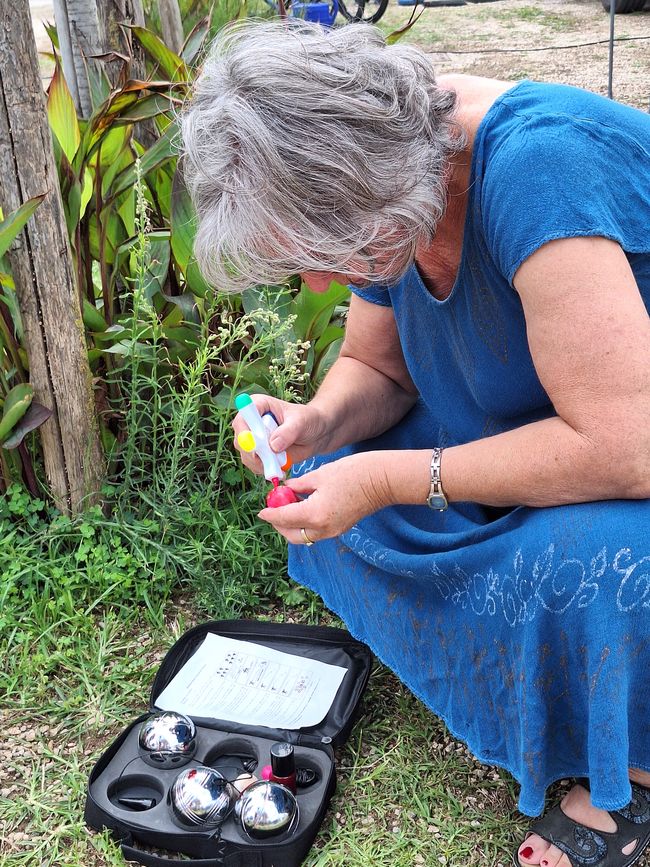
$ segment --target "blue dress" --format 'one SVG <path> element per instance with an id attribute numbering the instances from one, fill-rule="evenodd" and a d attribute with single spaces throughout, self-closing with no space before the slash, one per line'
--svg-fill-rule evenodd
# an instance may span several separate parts
<path id="1" fill-rule="evenodd" d="M 443 514 L 421 506 L 389 507 L 364 519 L 339 538 L 307 546 L 290 546 L 289 573 L 296 581 L 313 589 L 377 655 L 483 762 L 504 767 L 520 782 L 519 810 L 533 816 L 543 811 L 546 786 L 559 778 L 589 776 L 594 805 L 611 810 L 629 803 L 628 765 L 650 771 L 650 500 L 628 500 L 543 508 L 492 509 L 471 503 L 454 503 Z M 474 145 L 461 265 L 450 297 L 440 302 L 428 292 L 414 266 L 396 285 L 356 291 L 369 301 L 393 307 L 405 359 L 421 399 L 403 421 L 378 438 L 301 464 L 298 474 L 356 449 L 418 449 L 464 443 L 550 416 L 554 411 L 535 371 L 528 348 L 522 307 L 511 281 L 519 265 L 545 242 L 564 236 L 603 236 L 617 240 L 626 252 L 646 303 L 650 308 L 650 116 L 577 89 L 523 81 L 498 98 L 481 123 Z"/>

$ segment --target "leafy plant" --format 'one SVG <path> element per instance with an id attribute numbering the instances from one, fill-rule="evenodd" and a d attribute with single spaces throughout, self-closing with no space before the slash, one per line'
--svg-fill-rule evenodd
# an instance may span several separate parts
<path id="1" fill-rule="evenodd" d="M 245 482 L 242 467 L 231 446 L 231 407 L 216 399 L 211 369 L 226 352 L 249 345 L 240 367 L 278 338 L 286 327 L 281 321 L 274 330 L 255 329 L 259 313 L 213 318 L 221 303 L 218 295 L 211 298 L 202 323 L 196 324 L 194 354 L 190 360 L 174 359 L 163 335 L 163 323 L 148 293 L 152 240 L 142 174 L 136 163 L 136 237 L 133 245 L 134 281 L 122 325 L 122 353 L 108 380 L 116 393 L 124 439 L 114 443 L 113 474 L 104 491 L 106 509 L 94 508 L 74 520 L 58 514 L 46 502 L 30 497 L 21 486 L 12 486 L 0 501 L 0 575 L 0 648 L 12 662 L 0 677 L 7 696 L 15 690 L 35 703 L 60 685 L 60 671 L 66 667 L 67 647 L 77 647 L 71 636 L 89 631 L 92 620 L 120 610 L 127 621 L 140 609 L 151 624 L 162 624 L 163 610 L 173 591 L 190 584 L 209 598 L 214 615 L 228 617 L 257 602 L 260 592 L 284 581 L 284 553 L 280 538 L 268 528 L 260 530 L 255 519 L 260 500 L 259 484 Z M 41 659 L 38 679 L 33 677 L 33 656 Z M 240 387 L 235 373 L 233 388 Z"/>
<path id="2" fill-rule="evenodd" d="M 123 73 L 124 86 L 105 95 L 101 80 L 94 83 L 96 107 L 88 122 L 78 119 L 58 61 L 48 95 L 48 111 L 53 132 L 70 236 L 77 267 L 91 362 L 97 380 L 104 442 L 115 456 L 125 439 L 124 386 L 118 371 L 127 357 L 136 354 L 151 378 L 144 392 L 165 405 L 179 380 L 178 367 L 197 358 L 202 330 L 218 333 L 224 322 L 236 326 L 236 336 L 204 360 L 210 371 L 215 397 L 223 391 L 226 403 L 236 383 L 301 399 L 309 397 L 339 349 L 348 290 L 337 286 L 322 296 L 312 295 L 295 278 L 288 287 L 267 287 L 236 297 L 215 294 L 203 280 L 193 255 L 196 218 L 177 163 L 175 112 L 185 96 L 192 73 L 190 66 L 201 50 L 211 25 L 209 16 L 198 21 L 179 56 L 166 47 L 154 32 L 142 27 L 131 28 L 149 56 L 152 75 L 163 73 L 166 80 L 134 81 Z M 146 151 L 136 138 L 137 122 L 154 121 L 159 137 Z M 147 209 L 146 244 L 138 255 L 137 188 Z M 137 312 L 131 306 L 136 295 L 130 291 L 140 270 L 143 274 Z M 140 321 L 139 310 L 148 309 L 146 325 Z M 271 329 L 276 331 L 273 340 L 261 340 Z"/>
<path id="3" fill-rule="evenodd" d="M 271 393 L 290 399 L 307 400 L 313 395 L 325 374 L 337 356 L 344 336 L 344 324 L 350 293 L 347 287 L 333 282 L 326 293 L 313 293 L 295 277 L 286 287 L 257 287 L 243 293 L 242 302 L 244 310 L 249 313 L 256 312 L 260 318 L 258 328 L 269 329 L 272 323 L 283 320 L 286 326 L 281 335 L 273 342 L 271 355 L 255 367 L 248 367 L 244 374 L 250 385 L 255 385 Z"/>
<path id="4" fill-rule="evenodd" d="M 274 7 L 263 0 L 221 0 L 217 2 L 213 0 L 179 0 L 179 7 L 185 31 L 194 28 L 199 20 L 209 17 L 211 24 L 209 33 L 210 37 L 223 26 L 233 20 L 251 16 L 257 18 L 269 17 L 276 14 Z M 148 26 L 158 35 L 162 34 L 158 3 L 153 0 L 144 0 L 143 5 Z"/>
<path id="5" fill-rule="evenodd" d="M 186 581 L 201 589 L 215 610 L 229 615 L 275 589 L 281 597 L 294 598 L 284 575 L 284 542 L 255 518 L 261 499 L 261 484 L 246 476 L 230 444 L 235 393 L 254 388 L 297 399 L 308 399 L 338 350 L 349 290 L 335 285 L 324 295 L 313 295 L 295 278 L 285 287 L 263 287 L 240 296 L 225 295 L 206 286 L 192 254 L 196 218 L 177 166 L 175 111 L 187 92 L 192 63 L 209 31 L 209 20 L 204 20 L 192 31 L 180 56 L 173 53 L 149 30 L 134 28 L 150 59 L 152 80 L 134 81 L 124 71 L 121 87 L 109 91 L 106 79 L 94 73 L 91 82 L 95 108 L 89 120 L 78 119 L 58 60 L 47 101 L 68 228 L 75 261 L 104 444 L 111 462 L 104 510 L 79 519 L 94 528 L 90 545 L 76 538 L 78 523 L 67 524 L 60 545 L 62 524 L 45 509 L 38 537 L 64 560 L 71 556 L 92 571 L 84 579 L 101 603 L 117 605 L 130 579 L 111 568 L 117 548 L 101 540 L 117 532 L 123 546 L 143 568 L 132 581 L 163 576 L 163 595 Z M 19 319 L 14 316 L 12 351 L 16 378 L 4 425 L 16 438 L 33 422 Z M 66 606 L 79 590 L 59 588 L 42 611 L 43 617 L 71 617 Z M 120 575 L 110 587 L 94 584 L 95 552 L 107 575 Z M 153 124 L 157 135 L 145 148 L 138 135 L 139 123 Z M 135 600 L 156 610 L 146 593 L 134 592 Z M 18 311 L 10 286 L 6 309 Z M 43 569 L 35 571 L 39 593 Z"/>

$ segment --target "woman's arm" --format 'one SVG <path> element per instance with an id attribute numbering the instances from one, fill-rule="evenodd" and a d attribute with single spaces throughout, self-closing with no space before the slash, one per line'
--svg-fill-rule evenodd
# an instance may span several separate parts
<path id="1" fill-rule="evenodd" d="M 650 319 L 626 257 L 619 245 L 602 237 L 555 240 L 544 245 L 522 264 L 513 280 L 524 307 L 530 349 L 537 373 L 558 415 L 497 435 L 445 450 L 442 459 L 442 484 L 449 500 L 469 500 L 497 506 L 523 505 L 544 506 L 603 499 L 650 497 Z M 400 503 L 424 502 L 429 486 L 428 462 L 430 453 L 390 454 L 390 464 L 380 475 L 385 496 Z"/>
<path id="2" fill-rule="evenodd" d="M 402 353 L 392 308 L 376 305 L 353 295 L 351 300 L 344 341 L 339 357 L 332 367 L 310 405 L 325 418 L 329 434 L 328 451 L 380 434 L 397 423 L 417 401 L 417 391 L 411 380 Z"/>
<path id="3" fill-rule="evenodd" d="M 253 396 L 259 412 L 273 412 L 280 425 L 269 438 L 271 448 L 277 452 L 288 451 L 296 464 L 315 455 L 330 452 L 344 445 L 377 435 L 396 424 L 417 400 L 417 393 L 405 365 L 392 309 L 374 304 L 352 296 L 344 342 L 339 358 L 332 367 L 315 397 L 307 404 L 295 404 L 266 395 Z M 242 450 L 238 443 L 238 435 L 248 426 L 239 413 L 233 421 L 236 448 L 240 451 L 243 462 L 255 473 L 262 473 L 262 464 L 255 453 Z"/>
<path id="4" fill-rule="evenodd" d="M 461 446 L 445 449 L 442 461 L 442 484 L 450 500 L 470 500 L 498 506 L 520 505 L 545 506 L 613 498 L 636 499 L 650 497 L 650 320 L 626 257 L 618 244 L 603 238 L 576 238 L 553 241 L 543 246 L 519 268 L 514 281 L 525 311 L 529 344 L 537 373 L 555 408 L 557 416 Z M 397 477 L 391 493 L 397 503 L 418 501 L 408 494 L 408 482 Z"/>
<path id="5" fill-rule="evenodd" d="M 642 499 L 650 496 L 650 321 L 626 257 L 618 245 L 602 238 L 577 238 L 550 242 L 533 254 L 516 273 L 515 283 L 524 307 L 532 356 L 539 376 L 557 411 L 557 416 L 487 438 L 444 449 L 442 460 L 442 483 L 449 501 L 473 501 L 496 506 L 525 505 L 539 507 L 615 498 Z M 341 534 L 364 516 L 392 504 L 424 504 L 429 490 L 431 449 L 397 451 L 373 451 L 349 456 L 288 482 L 300 495 L 311 495 L 299 503 L 275 510 L 267 509 L 259 514 L 293 543 L 303 543 L 299 527 L 307 527 L 311 538 L 318 540 Z"/>

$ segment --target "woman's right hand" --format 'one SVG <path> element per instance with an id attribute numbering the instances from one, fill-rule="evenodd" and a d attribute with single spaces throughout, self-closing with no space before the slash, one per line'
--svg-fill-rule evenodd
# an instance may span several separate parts
<path id="1" fill-rule="evenodd" d="M 311 404 L 295 404 L 263 394 L 250 395 L 261 416 L 270 411 L 277 421 L 279 426 L 269 437 L 269 444 L 275 453 L 286 451 L 292 463 L 296 464 L 314 455 L 327 451 L 328 432 L 325 419 L 320 411 Z M 239 434 L 249 428 L 239 412 L 232 423 L 235 436 L 235 447 L 240 453 L 243 463 L 256 474 L 263 474 L 263 464 L 254 452 L 247 452 L 241 449 L 237 439 Z"/>

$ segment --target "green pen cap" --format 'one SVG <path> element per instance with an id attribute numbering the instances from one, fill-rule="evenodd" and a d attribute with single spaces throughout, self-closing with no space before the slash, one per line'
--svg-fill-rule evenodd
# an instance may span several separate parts
<path id="1" fill-rule="evenodd" d="M 235 406 L 237 410 L 241 410 L 253 402 L 249 394 L 245 393 L 242 393 L 235 398 Z"/>

